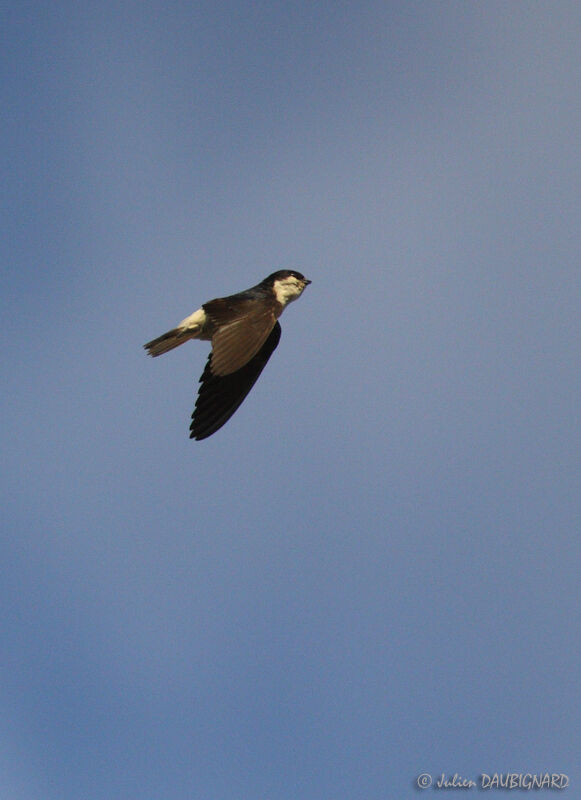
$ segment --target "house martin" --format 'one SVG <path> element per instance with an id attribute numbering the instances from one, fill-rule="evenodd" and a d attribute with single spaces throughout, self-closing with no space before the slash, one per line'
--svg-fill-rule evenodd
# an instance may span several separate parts
<path id="1" fill-rule="evenodd" d="M 200 386 L 190 427 L 190 438 L 201 440 L 210 436 L 222 427 L 236 411 L 246 397 L 279 343 L 281 331 L 278 319 L 288 304 L 297 299 L 311 282 L 295 270 L 279 270 L 248 290 L 227 297 L 214 299 L 206 303 L 171 330 L 143 346 L 154 358 L 165 353 L 192 339 L 211 340 L 212 349 L 200 380 Z"/>

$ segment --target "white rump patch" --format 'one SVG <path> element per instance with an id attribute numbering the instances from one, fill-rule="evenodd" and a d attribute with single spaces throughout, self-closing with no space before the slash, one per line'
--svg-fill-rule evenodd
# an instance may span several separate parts
<path id="1" fill-rule="evenodd" d="M 194 334 L 202 332 L 207 320 L 206 314 L 203 308 L 200 308 L 180 322 L 177 327 L 182 330 L 186 330 Z"/>

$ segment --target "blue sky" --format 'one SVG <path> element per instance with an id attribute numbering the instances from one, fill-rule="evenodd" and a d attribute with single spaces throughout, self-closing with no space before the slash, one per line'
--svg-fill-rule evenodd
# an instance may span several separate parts
<path id="1" fill-rule="evenodd" d="M 3 2 L 0 12 L 2 103 L 3 418 L 0 733 L 0 795 L 11 800 L 219 800 L 413 797 L 419 773 L 563 772 L 579 788 L 581 450 L 580 446 L 581 12 L 578 3 L 370 2 L 301 3 L 71 2 Z M 209 347 L 196 342 L 153 362 L 141 347 L 211 298 L 244 289 L 278 268 L 298 268 L 314 282 L 282 318 L 282 342 L 248 399 L 225 428 L 204 443 L 188 440 L 189 417 Z"/>

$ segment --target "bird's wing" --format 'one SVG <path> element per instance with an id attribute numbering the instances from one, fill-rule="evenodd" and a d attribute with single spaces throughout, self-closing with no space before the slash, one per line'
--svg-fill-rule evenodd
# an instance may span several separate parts
<path id="1" fill-rule="evenodd" d="M 231 304 L 228 298 L 220 298 L 204 304 L 204 310 L 214 325 L 215 332 L 212 338 L 212 355 L 210 368 L 213 375 L 223 377 L 238 371 L 258 353 L 272 331 L 276 321 L 273 306 L 266 306 L 251 300 L 241 303 Z"/>
<path id="2" fill-rule="evenodd" d="M 200 380 L 201 384 L 195 406 L 190 427 L 190 437 L 200 441 L 210 436 L 225 424 L 239 407 L 255 383 L 279 342 L 281 334 L 280 324 L 276 321 L 270 333 L 260 349 L 245 365 L 235 372 L 222 376 L 214 374 L 212 367 L 214 350 L 210 355 Z"/>

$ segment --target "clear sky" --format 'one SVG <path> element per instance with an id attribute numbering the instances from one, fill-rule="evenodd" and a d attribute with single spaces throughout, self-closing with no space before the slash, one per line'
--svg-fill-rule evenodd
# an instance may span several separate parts
<path id="1" fill-rule="evenodd" d="M 247 2 L 5 0 L 0 7 L 2 106 L 2 501 L 0 727 L 0 797 L 11 800 L 378 800 L 434 796 L 414 788 L 417 775 L 564 772 L 570 779 L 569 798 L 581 792 L 580 732 L 581 324 L 581 6 L 575 2 Z M 297 268 L 314 282 L 282 318 L 282 341 L 255 388 L 228 425 L 206 442 L 188 440 L 189 418 L 209 344 L 196 342 L 152 361 L 141 347 L 213 297 L 243 290 L 278 268 Z"/>

